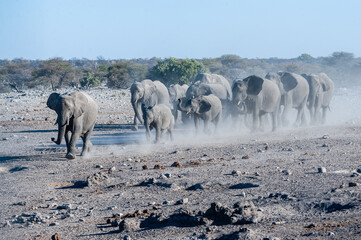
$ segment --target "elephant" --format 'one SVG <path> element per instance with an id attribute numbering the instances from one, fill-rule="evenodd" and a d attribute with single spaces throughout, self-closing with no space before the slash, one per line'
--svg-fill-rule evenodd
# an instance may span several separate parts
<path id="1" fill-rule="evenodd" d="M 232 88 L 233 98 L 233 102 L 238 105 L 241 103 L 245 104 L 247 108 L 247 112 L 252 114 L 253 121 L 252 128 L 253 131 L 258 130 L 258 129 L 263 130 L 264 126 L 264 115 L 267 113 L 271 113 L 272 117 L 272 131 L 276 131 L 277 127 L 277 123 L 280 100 L 281 100 L 281 94 L 279 89 L 277 85 L 273 82 L 267 79 L 262 78 L 258 76 L 253 75 L 241 80 L 242 79 L 235 80 Z"/>
<path id="2" fill-rule="evenodd" d="M 202 119 L 204 122 L 204 132 L 207 132 L 208 128 L 209 122 L 213 122 L 215 126 L 215 130 L 217 131 L 217 126 L 222 114 L 222 106 L 221 102 L 219 98 L 213 94 L 208 95 L 204 95 L 196 97 L 197 98 L 188 99 L 184 106 L 182 106 L 182 99 L 178 99 L 178 109 L 188 114 L 192 114 L 194 118 L 195 128 L 196 126 L 196 132 L 198 132 L 199 126 L 199 119 Z"/>
<path id="3" fill-rule="evenodd" d="M 226 78 L 222 76 L 217 74 L 201 73 L 197 75 L 193 83 L 198 82 L 212 84 L 221 84 L 224 88 L 225 89 L 227 94 L 227 98 L 230 99 L 232 98 L 232 94 L 231 87 L 229 82 Z"/>
<path id="4" fill-rule="evenodd" d="M 173 136 L 172 132 L 174 125 L 174 117 L 171 112 L 171 110 L 168 106 L 164 104 L 160 104 L 153 106 L 146 107 L 145 104 L 142 104 L 142 108 L 145 130 L 146 128 L 146 135 L 148 142 L 150 139 L 150 132 L 154 127 L 156 130 L 156 143 L 159 143 L 161 136 L 165 130 L 167 130 L 170 136 L 171 141 L 173 141 Z"/>
<path id="5" fill-rule="evenodd" d="M 297 115 L 296 120 L 294 124 L 297 127 L 301 125 L 303 126 L 306 125 L 306 120 L 304 108 L 305 108 L 309 94 L 309 89 L 308 84 L 306 79 L 300 75 L 294 73 L 284 72 L 281 71 L 276 73 L 266 73 L 268 74 L 264 77 L 276 83 L 281 93 L 281 101 L 280 105 L 284 105 L 281 117 L 281 123 L 285 126 L 289 125 L 287 117 L 288 113 L 292 107 L 293 108 L 297 109 Z"/>
<path id="6" fill-rule="evenodd" d="M 180 85 L 178 84 L 171 84 L 168 88 L 170 102 L 173 106 L 172 112 L 174 116 L 175 120 L 175 122 L 177 122 L 179 114 L 178 111 L 179 111 L 177 107 L 178 101 L 176 101 L 180 98 L 184 98 L 186 96 L 186 92 L 189 87 L 187 84 Z M 182 122 L 184 120 L 186 120 L 184 114 L 181 114 L 182 118 Z"/>
<path id="7" fill-rule="evenodd" d="M 159 81 L 154 81 L 147 79 L 140 82 L 136 82 L 132 84 L 130 89 L 131 93 L 131 103 L 135 114 L 134 117 L 134 125 L 133 130 L 138 130 L 137 118 L 141 124 L 144 124 L 141 107 L 142 104 L 145 104 L 146 107 L 151 106 L 158 104 L 169 104 L 169 94 L 167 89 L 165 85 Z"/>
<path id="8" fill-rule="evenodd" d="M 98 104 L 88 95 L 80 91 L 69 94 L 60 95 L 59 93 L 51 93 L 47 101 L 47 106 L 56 112 L 58 116 L 56 122 L 58 125 L 58 136 L 56 141 L 53 137 L 50 139 L 58 145 L 60 145 L 64 136 L 65 138 L 67 149 L 66 159 L 75 159 L 75 146 L 79 137 L 81 137 L 83 141 L 83 146 L 81 156 L 86 155 L 92 149 L 92 144 L 90 141 L 90 136 L 94 128 L 98 112 Z"/>
<path id="9" fill-rule="evenodd" d="M 231 100 L 225 99 L 226 100 L 221 100 L 222 106 L 222 115 L 224 120 L 226 120 L 230 117 L 232 120 L 234 126 L 235 124 L 235 122 L 239 121 L 239 119 L 242 115 L 244 116 L 248 113 L 246 105 L 243 101 L 242 106 L 243 107 L 240 107 Z"/>
<path id="10" fill-rule="evenodd" d="M 227 92 L 226 88 L 222 85 L 218 83 L 210 83 L 194 82 L 188 89 L 186 93 L 186 98 L 189 99 L 203 95 L 208 95 L 213 94 L 219 98 L 223 100 L 224 99 L 229 99 L 229 95 Z"/>
<path id="11" fill-rule="evenodd" d="M 307 81 L 309 85 L 309 95 L 308 99 L 307 106 L 310 112 L 311 123 L 316 124 L 320 124 L 318 123 L 324 124 L 326 121 L 326 113 L 334 94 L 334 83 L 325 73 L 313 74 L 308 75 L 303 73 L 302 75 Z M 322 109 L 322 119 L 321 116 L 321 107 Z"/>

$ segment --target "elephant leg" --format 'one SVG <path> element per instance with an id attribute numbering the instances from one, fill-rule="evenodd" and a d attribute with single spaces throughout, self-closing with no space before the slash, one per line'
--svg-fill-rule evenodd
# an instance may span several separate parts
<path id="1" fill-rule="evenodd" d="M 266 113 L 260 113 L 259 116 L 259 129 L 260 131 L 264 131 L 265 129 L 265 123 Z"/>
<path id="2" fill-rule="evenodd" d="M 172 130 L 170 127 L 168 130 L 169 136 L 171 141 L 173 141 L 173 135 Z"/>
<path id="3" fill-rule="evenodd" d="M 322 119 L 321 123 L 324 124 L 326 123 L 326 117 L 327 111 L 327 107 L 323 107 L 322 110 Z"/>
<path id="4" fill-rule="evenodd" d="M 70 151 L 67 153 L 66 158 L 71 159 L 75 159 L 75 149 L 76 143 L 80 136 L 80 131 L 74 131 L 71 137 L 70 142 Z"/>
<path id="5" fill-rule="evenodd" d="M 204 132 L 205 134 L 209 134 L 209 127 L 208 129 L 209 124 L 209 120 L 204 120 Z"/>
<path id="6" fill-rule="evenodd" d="M 67 150 L 67 155 L 70 151 L 70 145 L 71 131 L 70 132 L 69 127 L 67 127 L 66 130 L 64 137 L 65 139 Z"/>
<path id="7" fill-rule="evenodd" d="M 272 131 L 276 131 L 277 130 L 278 122 L 278 117 L 279 115 L 277 111 L 271 113 L 272 119 Z"/>
<path id="8" fill-rule="evenodd" d="M 256 131 L 258 129 L 259 123 L 259 112 L 256 110 L 254 110 L 253 113 L 253 120 L 252 131 Z"/>
<path id="9" fill-rule="evenodd" d="M 194 122 L 196 130 L 196 133 L 198 133 L 199 125 L 199 118 L 196 116 L 194 116 Z"/>
<path id="10" fill-rule="evenodd" d="M 158 143 L 160 142 L 161 134 L 162 134 L 161 130 L 159 126 L 157 126 L 155 127 L 156 131 L 156 138 L 155 142 Z"/>
<path id="11" fill-rule="evenodd" d="M 92 128 L 91 130 L 90 130 L 82 136 L 83 142 L 83 146 L 81 154 L 81 156 L 84 156 L 91 151 L 92 145 L 92 143 L 90 141 L 90 137 L 93 130 Z"/>
<path id="12" fill-rule="evenodd" d="M 137 118 L 135 114 L 133 122 L 133 126 L 132 130 L 135 131 L 139 130 L 138 129 L 137 120 Z"/>

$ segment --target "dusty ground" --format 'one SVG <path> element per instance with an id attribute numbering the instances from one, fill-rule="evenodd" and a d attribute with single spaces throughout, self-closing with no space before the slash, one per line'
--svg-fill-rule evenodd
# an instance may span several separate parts
<path id="1" fill-rule="evenodd" d="M 328 125 L 320 127 L 311 126 L 297 129 L 281 129 L 276 133 L 267 132 L 252 134 L 246 129 L 239 130 L 228 124 L 215 136 L 194 136 L 193 130 L 178 125 L 174 135 L 176 141 L 169 143 L 165 138 L 163 144 L 153 145 L 145 142 L 144 129 L 132 133 L 129 124 L 133 119 L 127 91 L 95 90 L 88 93 L 101 105 L 98 124 L 92 137 L 94 151 L 90 157 L 65 160 L 65 147 L 54 145 L 49 138 L 56 137 L 55 114 L 45 104 L 49 92 L 32 91 L 25 94 L 0 94 L 0 239 L 50 239 L 56 232 L 64 239 L 260 239 L 360 239 L 361 233 L 361 119 L 358 105 L 361 88 L 350 89 L 337 89 L 328 121 Z M 182 166 L 171 166 L 178 161 Z"/>

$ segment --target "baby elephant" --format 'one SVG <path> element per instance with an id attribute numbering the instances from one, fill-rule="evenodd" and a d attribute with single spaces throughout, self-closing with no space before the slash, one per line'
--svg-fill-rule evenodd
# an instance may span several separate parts
<path id="1" fill-rule="evenodd" d="M 59 145 L 60 145 L 64 136 L 66 141 L 67 151 L 66 158 L 71 159 L 75 159 L 75 146 L 79 137 L 81 137 L 83 141 L 82 156 L 89 152 L 91 148 L 90 136 L 93 130 L 98 112 L 98 104 L 88 95 L 81 92 L 73 92 L 75 93 L 61 95 L 57 93 L 52 93 L 49 97 L 47 103 L 48 107 L 56 112 L 58 116 L 57 119 L 56 124 L 58 124 L 58 136 L 56 141 L 53 137 L 52 141 Z"/>
<path id="2" fill-rule="evenodd" d="M 174 123 L 174 118 L 169 107 L 164 104 L 159 104 L 152 107 L 147 107 L 146 108 L 144 104 L 142 104 L 142 108 L 144 123 L 144 125 L 146 129 L 146 135 L 148 142 L 150 139 L 150 132 L 154 127 L 156 130 L 156 143 L 159 143 L 161 137 L 164 131 L 167 130 L 170 136 L 170 139 L 173 140 L 172 129 L 173 131 Z"/>

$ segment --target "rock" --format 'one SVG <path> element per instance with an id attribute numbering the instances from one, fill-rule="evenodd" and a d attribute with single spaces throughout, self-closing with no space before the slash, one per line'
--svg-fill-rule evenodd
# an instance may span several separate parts
<path id="1" fill-rule="evenodd" d="M 115 167 L 112 167 L 108 169 L 108 174 L 112 174 L 116 169 Z"/>
<path id="2" fill-rule="evenodd" d="M 292 171 L 288 170 L 282 170 L 282 174 L 283 173 L 286 175 L 292 175 Z"/>
<path id="3" fill-rule="evenodd" d="M 318 169 L 318 173 L 326 173 L 327 171 L 325 167 L 319 167 Z"/>
<path id="4" fill-rule="evenodd" d="M 140 229 L 140 221 L 138 219 L 130 218 L 125 218 L 124 220 L 119 223 L 119 230 L 122 231 L 126 230 L 131 231 L 135 231 Z"/>
<path id="5" fill-rule="evenodd" d="M 110 206 L 109 205 L 108 210 L 113 210 L 117 209 L 117 206 Z"/>
<path id="6" fill-rule="evenodd" d="M 269 145 L 266 145 L 265 148 L 265 150 L 269 150 L 270 149 Z"/>
<path id="7" fill-rule="evenodd" d="M 183 165 L 178 161 L 174 162 L 171 166 L 172 167 L 183 167 Z"/>
<path id="8" fill-rule="evenodd" d="M 72 205 L 70 204 L 64 204 L 62 205 L 57 207 L 57 209 L 72 209 Z"/>
<path id="9" fill-rule="evenodd" d="M 328 147 L 328 145 L 327 144 L 323 144 L 322 147 Z"/>
<path id="10" fill-rule="evenodd" d="M 3 227 L 10 227 L 11 225 L 12 224 L 8 221 L 6 221 L 3 225 Z"/>
<path id="11" fill-rule="evenodd" d="M 241 175 L 241 171 L 235 170 L 233 170 L 232 173 L 232 175 Z"/>
<path id="12" fill-rule="evenodd" d="M 165 166 L 164 166 L 157 164 L 154 166 L 154 169 L 166 169 Z"/>
<path id="13" fill-rule="evenodd" d="M 103 181 L 107 181 L 109 178 L 109 177 L 106 173 L 102 172 L 100 172 L 93 174 L 94 175 L 88 177 L 87 180 L 87 186 L 91 187 L 94 186 L 100 185 Z"/>
<path id="14" fill-rule="evenodd" d="M 99 168 L 103 168 L 103 166 L 101 165 L 97 165 L 94 167 Z"/>
<path id="15" fill-rule="evenodd" d="M 149 169 L 148 165 L 144 165 L 143 164 L 142 169 L 145 170 Z"/>
<path id="16" fill-rule="evenodd" d="M 123 240 L 131 240 L 131 237 L 129 235 L 125 235 L 123 238 Z"/>
<path id="17" fill-rule="evenodd" d="M 323 135 L 322 139 L 329 139 L 330 138 L 329 135 Z"/>
<path id="18" fill-rule="evenodd" d="M 353 182 L 349 182 L 348 186 L 351 187 L 355 187 L 361 185 L 359 183 Z"/>
<path id="19" fill-rule="evenodd" d="M 255 206 L 252 201 L 244 201 L 242 202 L 238 202 L 234 204 L 234 218 L 231 223 L 238 224 L 257 223 L 259 222 L 260 218 L 260 213 Z"/>
<path id="20" fill-rule="evenodd" d="M 361 168 L 360 168 L 356 170 L 357 173 L 361 173 Z"/>
<path id="21" fill-rule="evenodd" d="M 51 236 L 51 240 L 60 240 L 61 238 L 59 234 L 57 233 L 55 233 L 55 234 Z"/>
<path id="22" fill-rule="evenodd" d="M 176 205 L 188 204 L 189 201 L 188 198 L 183 198 L 185 199 L 181 199 L 176 202 Z"/>
<path id="23" fill-rule="evenodd" d="M 251 158 L 250 155 L 246 155 L 242 156 L 242 159 L 250 159 Z"/>
<path id="24" fill-rule="evenodd" d="M 55 222 L 53 222 L 48 225 L 50 226 L 56 226 L 60 224 L 56 222 Z"/>

